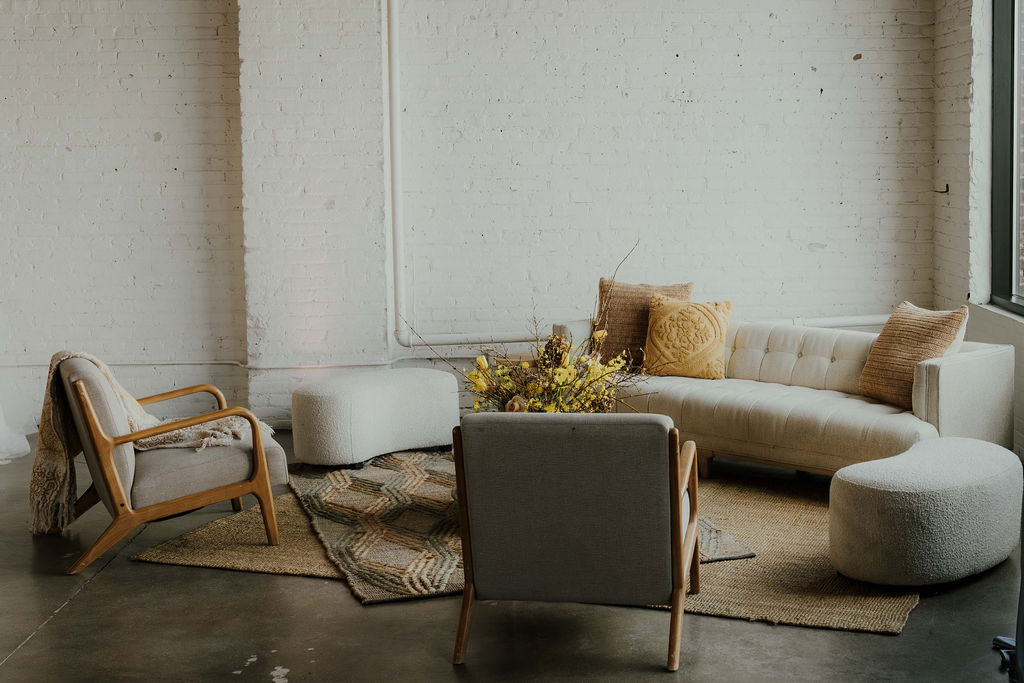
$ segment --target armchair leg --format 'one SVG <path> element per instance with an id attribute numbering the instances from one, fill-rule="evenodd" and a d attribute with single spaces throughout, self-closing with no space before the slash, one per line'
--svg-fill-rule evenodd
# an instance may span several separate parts
<path id="1" fill-rule="evenodd" d="M 76 519 L 100 501 L 99 496 L 94 484 L 90 484 L 88 488 L 77 500 L 75 504 L 75 517 Z"/>
<path id="2" fill-rule="evenodd" d="M 244 503 L 242 497 L 238 497 L 231 500 L 232 507 L 234 512 L 241 512 L 244 508 Z"/>
<path id="3" fill-rule="evenodd" d="M 673 591 L 671 611 L 670 630 L 668 657 L 666 668 L 670 671 L 677 671 L 679 667 L 684 607 L 684 589 L 678 588 Z"/>
<path id="4" fill-rule="evenodd" d="M 68 574 L 76 574 L 96 560 L 138 526 L 138 524 L 123 517 L 118 517 L 113 520 L 101 534 L 96 541 L 74 564 L 68 571 Z"/>
<path id="5" fill-rule="evenodd" d="M 264 523 L 269 545 L 279 545 L 279 534 L 276 519 L 276 514 L 273 501 L 273 495 L 269 490 L 257 492 L 254 494 L 257 498 Z"/>
<path id="6" fill-rule="evenodd" d="M 455 646 L 453 656 L 453 663 L 457 665 L 463 664 L 465 652 L 468 644 L 469 631 L 472 619 L 472 612 L 475 601 L 475 588 L 471 583 L 465 586 L 461 608 Z"/>

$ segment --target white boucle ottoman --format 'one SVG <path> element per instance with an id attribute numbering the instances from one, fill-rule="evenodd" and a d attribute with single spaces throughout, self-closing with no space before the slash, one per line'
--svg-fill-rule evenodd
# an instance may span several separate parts
<path id="1" fill-rule="evenodd" d="M 1020 540 L 1022 489 L 1022 467 L 1019 458 L 1011 451 L 992 443 L 966 438 L 939 438 L 922 440 L 900 455 L 859 463 L 838 470 L 831 483 L 829 509 L 830 556 L 833 566 L 843 575 L 868 582 L 891 585 L 926 585 L 948 582 L 981 572 L 1005 560 Z"/>
<path id="2" fill-rule="evenodd" d="M 359 463 L 382 454 L 411 449 L 451 444 L 453 429 L 459 422 L 458 383 L 452 374 L 440 370 L 405 368 L 352 373 L 301 387 L 292 394 L 292 422 L 295 458 L 305 463 L 321 465 L 343 465 Z"/>

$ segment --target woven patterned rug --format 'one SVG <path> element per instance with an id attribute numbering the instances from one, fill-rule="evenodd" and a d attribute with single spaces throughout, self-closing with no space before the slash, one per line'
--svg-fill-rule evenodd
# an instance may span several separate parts
<path id="1" fill-rule="evenodd" d="M 290 484 L 296 496 L 286 494 L 275 498 L 281 544 L 267 547 L 258 507 L 216 520 L 136 555 L 132 559 L 150 562 L 345 579 L 363 604 L 456 594 L 464 587 L 456 506 L 450 493 L 455 484 L 454 466 L 450 452 L 401 452 L 375 458 L 359 470 L 301 465 L 293 466 Z M 700 518 L 701 563 L 754 557 L 754 553 L 708 520 Z"/>
<path id="2" fill-rule="evenodd" d="M 381 456 L 357 471 L 303 466 L 294 470 L 291 484 L 303 503 L 290 493 L 275 498 L 282 545 L 267 547 L 257 507 L 214 521 L 136 555 L 133 559 L 152 562 L 345 579 L 361 602 L 369 603 L 458 594 L 463 585 L 455 510 L 449 493 L 455 482 L 450 454 L 441 452 L 412 452 Z M 827 510 L 827 483 L 820 480 L 740 478 L 727 475 L 700 481 L 700 511 L 748 544 L 749 548 L 705 520 L 701 519 L 702 593 L 686 597 L 687 612 L 824 628 L 898 634 L 918 600 L 917 592 L 862 584 L 837 575 L 828 561 Z M 719 562 L 714 560 L 751 556 L 751 548 L 758 556 L 738 562 Z"/>
<path id="3" fill-rule="evenodd" d="M 457 509 L 451 494 L 456 482 L 451 452 L 397 452 L 372 459 L 361 469 L 328 468 L 304 465 L 292 468 L 290 484 L 309 515 L 314 529 L 332 561 L 339 567 L 354 592 L 364 604 L 459 593 L 464 586 Z M 703 518 L 701 522 L 702 561 L 707 562 L 754 557 L 751 550 Z"/>

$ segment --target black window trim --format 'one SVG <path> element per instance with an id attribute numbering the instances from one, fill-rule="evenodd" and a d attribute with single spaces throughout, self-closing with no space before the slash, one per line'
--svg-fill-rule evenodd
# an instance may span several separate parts
<path id="1" fill-rule="evenodd" d="M 1015 29 L 1017 20 L 1014 0 L 994 0 L 993 7 L 992 154 L 991 231 L 991 299 L 993 303 L 1014 313 L 1024 316 L 1024 297 L 1014 295 L 1014 280 L 1017 276 L 1019 256 L 1008 258 L 1014 252 L 1015 233 L 1018 228 L 1015 224 L 1016 183 L 1014 161 L 1016 141 L 1015 116 Z"/>

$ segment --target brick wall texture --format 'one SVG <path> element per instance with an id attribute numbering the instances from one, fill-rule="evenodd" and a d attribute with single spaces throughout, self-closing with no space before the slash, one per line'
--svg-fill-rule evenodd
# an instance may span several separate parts
<path id="1" fill-rule="evenodd" d="M 0 254 L 0 401 L 17 424 L 35 421 L 48 354 L 62 347 L 83 348 L 123 365 L 115 369 L 139 394 L 212 379 L 271 421 L 286 424 L 295 384 L 348 368 L 386 364 L 407 353 L 393 343 L 390 145 L 395 144 L 406 316 L 422 334 L 524 332 L 534 314 L 546 322 L 589 315 L 600 276 L 608 274 L 637 239 L 640 246 L 619 272 L 624 280 L 697 283 L 695 298 L 734 301 L 736 318 L 881 314 L 902 300 L 953 305 L 967 297 L 973 3 L 948 0 L 791 1 L 773 8 L 736 0 L 547 2 L 394 1 L 391 34 L 379 0 L 174 0 L 0 0 L 0 165 L 0 224 L 11 247 Z M 398 97 L 396 126 L 388 127 L 388 80 Z"/>

